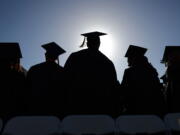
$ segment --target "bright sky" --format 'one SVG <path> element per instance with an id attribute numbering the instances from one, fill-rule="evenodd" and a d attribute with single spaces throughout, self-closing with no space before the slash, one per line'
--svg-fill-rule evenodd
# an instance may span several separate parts
<path id="1" fill-rule="evenodd" d="M 70 53 L 81 49 L 79 47 L 84 38 L 79 34 L 92 31 L 101 31 L 109 34 L 102 37 L 101 51 L 109 57 L 114 62 L 117 72 L 119 81 L 121 82 L 124 70 L 127 66 L 127 61 L 124 55 L 129 45 L 132 44 L 148 48 L 147 57 L 148 55 L 149 60 L 158 71 L 160 76 L 164 73 L 165 67 L 159 62 L 162 58 L 163 52 L 166 45 L 180 45 L 180 0 L 0 0 L 0 42 L 19 42 L 20 44 L 23 55 L 22 64 L 25 68 L 29 69 L 30 66 L 44 61 L 44 51 L 41 47 L 42 44 L 54 41 L 63 47 L 68 52 L 59 58 L 62 66 L 65 62 Z"/>

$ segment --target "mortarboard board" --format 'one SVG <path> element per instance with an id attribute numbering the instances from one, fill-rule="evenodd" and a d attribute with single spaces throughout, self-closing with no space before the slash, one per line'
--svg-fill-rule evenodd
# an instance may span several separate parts
<path id="1" fill-rule="evenodd" d="M 9 43 L 5 42 L 7 43 L 0 43 L 0 58 L 6 59 L 9 58 L 7 59 L 11 58 L 9 59 L 14 58 L 22 58 L 22 55 L 19 44 L 17 43 Z"/>
<path id="2" fill-rule="evenodd" d="M 133 45 L 130 45 L 125 55 L 125 57 L 134 56 L 144 56 L 145 52 L 146 54 L 147 49 L 145 48 Z"/>
<path id="3" fill-rule="evenodd" d="M 172 57 L 170 56 L 179 54 L 180 56 L 180 46 L 166 46 L 165 49 L 162 60 L 161 59 L 161 63 L 164 63 L 168 61 L 169 57 Z"/>
<path id="4" fill-rule="evenodd" d="M 66 52 L 66 51 L 59 46 L 59 45 L 54 42 L 49 42 L 51 43 L 48 43 L 41 46 L 47 51 L 45 52 L 56 57 L 57 56 L 58 56 Z"/>
<path id="5" fill-rule="evenodd" d="M 97 37 L 105 35 L 108 35 L 106 33 L 98 32 L 99 31 L 95 31 L 93 32 L 92 32 L 81 34 L 82 36 L 89 37 Z"/>
<path id="6" fill-rule="evenodd" d="M 84 36 L 84 39 L 82 45 L 79 47 L 83 47 L 85 43 L 86 38 L 95 38 L 93 39 L 98 38 L 100 37 L 98 36 L 108 35 L 105 33 L 99 32 L 97 31 L 93 31 L 95 32 L 91 32 L 82 34 L 80 35 Z"/>

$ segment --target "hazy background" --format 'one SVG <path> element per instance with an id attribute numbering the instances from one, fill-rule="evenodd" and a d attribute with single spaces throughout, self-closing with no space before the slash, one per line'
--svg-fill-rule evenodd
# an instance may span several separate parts
<path id="1" fill-rule="evenodd" d="M 166 45 L 180 45 L 180 0 L 0 0 L 0 42 L 19 42 L 20 44 L 23 55 L 22 64 L 27 69 L 33 65 L 44 61 L 44 51 L 40 46 L 48 42 L 54 41 L 63 47 L 68 52 L 60 57 L 60 62 L 63 66 L 70 53 L 80 50 L 79 45 L 83 42 L 83 37 L 79 34 L 95 30 L 108 33 L 108 35 L 101 38 L 102 39 L 101 50 L 114 62 L 117 72 L 119 81 L 121 82 L 124 70 L 127 66 L 127 62 L 124 56 L 127 49 L 130 44 L 138 45 L 149 49 L 146 55 L 151 63 L 157 68 L 160 76 L 164 73 L 165 69 L 164 65 L 160 63 L 164 49 Z"/>

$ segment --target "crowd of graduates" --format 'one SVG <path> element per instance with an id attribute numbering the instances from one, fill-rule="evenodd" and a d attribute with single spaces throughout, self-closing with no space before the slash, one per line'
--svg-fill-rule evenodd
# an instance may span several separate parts
<path id="1" fill-rule="evenodd" d="M 72 114 L 107 114 L 116 117 L 122 114 L 154 114 L 162 116 L 169 112 L 180 112 L 180 50 L 180 46 L 166 46 L 162 62 L 166 65 L 167 69 L 165 75 L 161 77 L 164 83 L 161 83 L 156 70 L 145 55 L 147 49 L 139 46 L 130 45 L 125 55 L 127 57 L 128 67 L 124 72 L 123 78 L 121 83 L 118 82 L 115 68 L 113 62 L 107 58 L 104 54 L 99 51 L 100 43 L 100 36 L 106 35 L 105 33 L 97 32 L 83 33 L 84 39 L 82 47 L 86 45 L 88 49 L 83 49 L 73 53 L 69 56 L 64 66 L 65 67 L 60 66 L 58 56 L 67 52 L 54 42 L 48 43 L 41 46 L 46 50 L 45 56 L 46 61 L 33 66 L 27 71 L 21 66 L 20 61 L 22 57 L 20 47 L 18 43 L 0 43 L 0 113 L 0 117 L 7 118 L 18 115 L 55 115 L 61 117 Z"/>

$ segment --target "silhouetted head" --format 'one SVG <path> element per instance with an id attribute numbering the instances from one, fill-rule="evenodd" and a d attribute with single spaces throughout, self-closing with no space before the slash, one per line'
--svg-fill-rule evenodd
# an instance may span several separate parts
<path id="1" fill-rule="evenodd" d="M 139 67 L 143 68 L 143 71 L 141 72 L 147 72 L 151 74 L 151 75 L 155 77 L 156 76 L 157 78 L 158 74 L 156 70 L 152 65 L 153 64 L 149 63 L 148 58 L 145 56 L 137 56 L 133 58 L 131 65 L 133 67 Z"/>
<path id="2" fill-rule="evenodd" d="M 22 58 L 22 55 L 19 44 L 17 43 L 0 43 L 0 67 L 5 68 L 9 68 L 14 67 L 14 65 L 20 64 L 20 58 Z"/>
<path id="3" fill-rule="evenodd" d="M 93 50 L 98 50 L 100 46 L 100 36 L 106 35 L 106 33 L 99 32 L 95 31 L 96 32 L 93 32 L 81 34 L 82 35 L 84 36 L 84 40 L 81 46 L 79 47 L 83 47 L 85 45 L 85 41 L 87 40 L 87 44 L 86 42 L 88 49 Z"/>
<path id="4" fill-rule="evenodd" d="M 147 57 L 145 56 L 136 56 L 134 57 L 128 57 L 128 62 L 129 66 L 136 66 L 143 65 L 141 66 L 148 64 L 149 63 Z"/>
<path id="5" fill-rule="evenodd" d="M 129 57 L 127 58 L 128 66 L 132 66 L 134 61 L 134 57 Z"/>
<path id="6" fill-rule="evenodd" d="M 55 62 L 58 58 L 58 56 L 56 55 L 51 54 L 53 53 L 46 52 L 45 55 L 46 61 L 50 61 Z"/>
<path id="7" fill-rule="evenodd" d="M 45 57 L 46 57 L 46 61 L 55 62 L 55 60 L 58 60 L 58 56 L 66 52 L 66 51 L 59 46 L 59 45 L 54 42 L 49 42 L 51 43 L 48 43 L 41 46 L 46 50 Z"/>
<path id="8" fill-rule="evenodd" d="M 163 57 L 161 63 L 165 63 L 166 66 L 177 65 L 179 66 L 180 64 L 180 46 L 166 46 Z"/>
<path id="9" fill-rule="evenodd" d="M 145 59 L 144 56 L 145 52 L 146 54 L 147 49 L 146 48 L 138 47 L 140 46 L 130 45 L 125 55 L 126 58 L 127 56 L 128 60 L 128 66 L 133 66 L 138 63 L 142 60 Z"/>
<path id="10" fill-rule="evenodd" d="M 99 50 L 100 44 L 100 38 L 98 37 L 87 37 L 87 47 L 92 50 Z"/>

